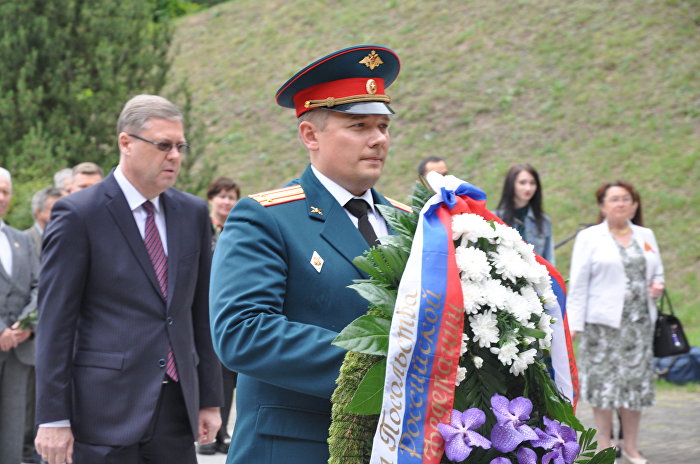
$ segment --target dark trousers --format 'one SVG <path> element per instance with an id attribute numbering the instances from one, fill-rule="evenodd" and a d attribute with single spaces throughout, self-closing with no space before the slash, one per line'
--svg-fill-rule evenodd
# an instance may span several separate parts
<path id="1" fill-rule="evenodd" d="M 145 435 L 138 444 L 121 447 L 103 446 L 75 442 L 73 460 L 75 464 L 197 464 L 193 437 L 188 418 L 183 395 L 179 383 L 171 382 L 163 384 L 154 417 Z"/>

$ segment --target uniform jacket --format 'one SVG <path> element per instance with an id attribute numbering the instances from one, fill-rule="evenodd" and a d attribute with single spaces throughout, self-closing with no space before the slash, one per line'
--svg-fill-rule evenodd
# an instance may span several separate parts
<path id="1" fill-rule="evenodd" d="M 347 287 L 353 280 L 367 277 L 351 261 L 367 249 L 367 244 L 342 207 L 308 168 L 301 177 L 291 183 L 301 185 L 303 192 L 300 199 L 266 207 L 251 198 L 244 198 L 236 204 L 226 223 L 214 253 L 210 301 L 212 328 L 215 348 L 226 367 L 239 373 L 236 398 L 237 421 L 227 463 L 283 463 L 326 464 L 328 457 L 327 440 L 331 409 L 330 399 L 346 351 L 331 345 L 332 341 L 347 324 L 367 312 L 368 302 Z M 323 260 L 320 273 L 311 263 L 314 252 Z M 374 203 L 390 205 L 385 198 L 373 190 Z"/>
<path id="2" fill-rule="evenodd" d="M 604 222 L 578 232 L 575 242 L 571 262 L 569 291 L 567 299 L 567 311 L 570 330 L 583 331 L 586 323 L 601 324 L 616 328 L 620 327 L 626 288 L 626 276 L 618 248 L 609 230 L 608 224 Z M 634 239 L 643 251 L 646 264 L 646 282 L 648 286 L 653 282 L 664 283 L 664 272 L 659 250 L 655 237 L 651 229 L 630 224 Z M 649 315 L 653 324 L 658 316 L 655 300 L 649 297 L 648 302 Z"/>
<path id="3" fill-rule="evenodd" d="M 174 189 L 167 190 L 160 197 L 165 212 L 168 250 L 168 299 L 163 298 L 144 243 L 125 197 L 112 174 L 99 184 L 56 201 L 44 237 L 39 292 L 40 317 L 37 350 L 37 419 L 40 424 L 69 418 L 77 441 L 114 446 L 134 444 L 143 436 L 154 412 L 161 389 L 169 344 L 173 349 L 191 426 L 196 438 L 199 408 L 221 405 L 221 378 L 209 331 L 208 304 L 211 235 L 207 207 L 203 201 Z"/>
<path id="4" fill-rule="evenodd" d="M 12 252 L 12 277 L 6 273 L 4 267 L 0 264 L 0 332 L 11 326 L 17 321 L 37 308 L 37 285 L 38 261 L 35 255 L 29 238 L 22 232 L 12 227 L 5 225 L 5 230 Z M 34 366 L 35 348 L 34 335 L 13 349 L 20 362 L 27 365 Z M 0 359 L 6 357 L 8 353 L 0 351 Z"/>

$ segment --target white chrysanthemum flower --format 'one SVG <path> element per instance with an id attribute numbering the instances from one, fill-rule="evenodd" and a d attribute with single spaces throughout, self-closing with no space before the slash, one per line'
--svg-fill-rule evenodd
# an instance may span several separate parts
<path id="1" fill-rule="evenodd" d="M 464 309 L 466 314 L 470 314 L 477 313 L 481 305 L 487 304 L 484 287 L 480 284 L 471 282 L 467 282 L 461 281 Z"/>
<path id="2" fill-rule="evenodd" d="M 474 342 L 478 343 L 480 347 L 487 347 L 494 343 L 498 342 L 499 338 L 499 332 L 497 326 L 497 320 L 495 315 L 490 309 L 484 313 L 474 315 L 469 317 L 470 326 L 474 334 Z"/>
<path id="3" fill-rule="evenodd" d="M 499 243 L 498 244 L 508 248 L 515 248 L 516 244 L 522 241 L 522 237 L 520 235 L 515 229 L 503 224 L 495 223 L 496 231 L 496 238 L 495 243 Z"/>
<path id="4" fill-rule="evenodd" d="M 452 226 L 453 240 L 457 240 L 461 238 L 461 245 L 464 246 L 469 242 L 476 242 L 480 238 L 490 238 L 495 237 L 495 231 L 488 222 L 478 215 L 474 214 L 459 214 L 452 217 Z"/>
<path id="5" fill-rule="evenodd" d="M 462 334 L 462 339 L 460 349 L 460 357 L 464 355 L 468 349 L 467 346 L 467 341 L 469 341 L 469 336 L 465 333 Z"/>
<path id="6" fill-rule="evenodd" d="M 457 370 L 457 374 L 455 384 L 457 386 L 459 386 L 462 381 L 466 378 L 467 369 L 464 367 L 459 366 Z"/>
<path id="7" fill-rule="evenodd" d="M 550 281 L 550 277 L 548 272 L 546 266 L 542 265 L 538 263 L 535 263 L 527 267 L 527 272 L 525 276 L 528 281 L 532 282 L 538 292 L 541 293 L 539 289 L 544 289 L 545 286 L 551 285 Z"/>
<path id="8" fill-rule="evenodd" d="M 523 241 L 515 242 L 515 247 L 516 251 L 520 254 L 523 259 L 528 265 L 532 265 L 537 263 L 535 256 L 534 249 L 533 245 Z"/>
<path id="9" fill-rule="evenodd" d="M 500 362 L 504 365 L 511 365 L 514 360 L 518 358 L 518 350 L 517 345 L 514 341 L 510 341 L 500 347 L 498 354 L 498 358 Z"/>
<path id="10" fill-rule="evenodd" d="M 491 268 L 486 253 L 477 248 L 471 247 L 457 247 L 455 256 L 458 269 L 460 270 L 460 275 L 462 280 L 470 280 L 475 282 L 479 282 L 489 277 Z"/>
<path id="11" fill-rule="evenodd" d="M 542 314 L 544 310 L 542 303 L 539 297 L 535 291 L 531 286 L 526 286 L 520 289 L 520 293 L 527 302 L 530 309 L 530 312 L 538 315 Z"/>
<path id="12" fill-rule="evenodd" d="M 491 279 L 482 284 L 482 291 L 486 301 L 486 304 L 494 310 L 499 309 L 505 309 L 509 300 L 510 294 L 513 292 L 499 283 L 501 282 Z"/>
<path id="13" fill-rule="evenodd" d="M 516 376 L 517 376 L 524 372 L 530 364 L 534 363 L 534 361 L 537 350 L 533 349 L 528 350 L 520 353 L 517 358 L 510 367 L 509 372 Z"/>
<path id="14" fill-rule="evenodd" d="M 482 358 L 478 356 L 474 356 L 473 358 L 473 362 L 476 368 L 479 369 L 483 366 L 483 358 Z"/>
<path id="15" fill-rule="evenodd" d="M 507 299 L 506 310 L 512 314 L 520 323 L 525 324 L 529 320 L 532 313 L 532 308 L 526 298 L 517 293 L 510 291 Z"/>
<path id="16" fill-rule="evenodd" d="M 544 339 L 539 339 L 539 344 L 540 348 L 547 348 L 551 346 L 553 330 L 551 326 L 551 318 L 548 314 L 544 313 L 540 316 L 538 324 L 538 328 L 546 333 Z"/>
<path id="17" fill-rule="evenodd" d="M 528 265 L 514 249 L 499 245 L 497 248 L 496 252 L 490 252 L 489 255 L 492 261 L 496 273 L 501 275 L 503 279 L 509 280 L 515 283 L 517 278 L 526 276 L 528 269 Z"/>
<path id="18" fill-rule="evenodd" d="M 537 339 L 534 337 L 528 336 L 524 336 L 522 340 L 522 343 L 526 346 L 528 346 L 535 342 Z"/>

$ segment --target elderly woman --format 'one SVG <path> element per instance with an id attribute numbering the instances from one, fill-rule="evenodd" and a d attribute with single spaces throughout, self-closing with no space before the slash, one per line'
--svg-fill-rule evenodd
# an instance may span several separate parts
<path id="1" fill-rule="evenodd" d="M 663 268 L 655 236 L 650 229 L 642 227 L 642 211 L 640 196 L 631 184 L 621 181 L 602 185 L 596 192 L 600 215 L 598 224 L 580 232 L 575 241 L 571 263 L 569 295 L 567 306 L 570 327 L 575 338 L 580 332 L 579 358 L 581 370 L 582 397 L 592 404 L 598 436 L 598 447 L 602 449 L 612 446 L 611 438 L 613 410 L 618 410 L 625 435 L 622 451 L 623 462 L 631 464 L 648 464 L 636 447 L 642 407 L 653 405 L 654 391 L 653 354 L 652 350 L 654 324 L 657 316 L 656 301 L 663 291 Z"/>
<path id="2" fill-rule="evenodd" d="M 554 250 L 551 221 L 542 209 L 543 195 L 538 172 L 529 164 L 524 163 L 511 166 L 505 177 L 502 194 L 497 210 L 492 211 L 510 226 L 516 228 L 525 241 L 533 245 L 536 253 L 554 265 Z"/>

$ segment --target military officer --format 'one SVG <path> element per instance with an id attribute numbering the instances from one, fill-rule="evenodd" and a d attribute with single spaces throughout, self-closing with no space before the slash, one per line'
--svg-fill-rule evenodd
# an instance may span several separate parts
<path id="1" fill-rule="evenodd" d="M 291 78 L 277 91 L 277 104 L 297 110 L 299 138 L 308 151 L 310 164 L 300 177 L 281 188 L 252 195 L 238 202 L 227 221 L 213 258 L 210 312 L 215 348 L 226 367 L 238 372 L 237 419 L 227 463 L 327 463 L 328 455 L 327 439 L 331 413 L 330 399 L 345 351 L 330 344 L 342 328 L 367 311 L 367 302 L 347 286 L 355 279 L 368 277 L 351 263 L 389 230 L 376 205 L 393 205 L 404 210 L 409 208 L 382 196 L 372 188 L 382 173 L 390 145 L 390 97 L 384 92 L 398 75 L 400 64 L 397 54 L 384 46 L 362 45 L 337 51 L 312 63 Z"/>

